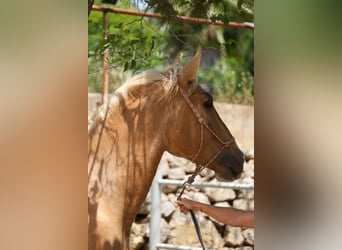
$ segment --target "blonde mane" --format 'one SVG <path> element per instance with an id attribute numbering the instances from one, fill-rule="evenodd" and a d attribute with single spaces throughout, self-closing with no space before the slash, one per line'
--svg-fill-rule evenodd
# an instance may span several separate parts
<path id="1" fill-rule="evenodd" d="M 181 69 L 180 65 L 166 67 L 163 71 L 155 69 L 150 69 L 137 74 L 128 80 L 117 89 L 110 98 L 108 102 L 96 108 L 92 115 L 88 117 L 88 134 L 93 130 L 100 121 L 103 121 L 105 117 L 107 112 L 111 113 L 112 111 L 119 103 L 120 97 L 129 98 L 133 96 L 132 92 L 135 91 L 141 87 L 150 85 L 155 84 L 163 84 L 164 90 L 172 96 L 177 93 L 179 87 L 177 83 Z M 194 90 L 194 88 L 189 88 L 189 96 Z"/>
<path id="2" fill-rule="evenodd" d="M 140 86 L 148 86 L 146 85 L 165 83 L 164 88 L 168 91 L 172 91 L 177 89 L 178 85 L 177 86 L 178 76 L 180 71 L 180 67 L 176 66 L 170 66 L 163 70 L 163 71 L 155 69 L 150 69 L 142 72 L 135 75 L 118 88 L 114 93 L 119 93 L 126 96 L 130 94 L 130 90 Z"/>

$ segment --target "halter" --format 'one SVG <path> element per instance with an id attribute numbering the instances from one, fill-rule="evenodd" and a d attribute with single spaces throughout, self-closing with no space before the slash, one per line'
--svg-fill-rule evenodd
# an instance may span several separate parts
<path id="1" fill-rule="evenodd" d="M 179 91 L 192 111 L 199 122 L 201 131 L 200 136 L 200 142 L 199 147 L 197 152 L 191 161 L 196 164 L 196 168 L 192 175 L 188 177 L 188 178 L 183 184 L 182 189 L 180 193 L 177 198 L 177 200 L 180 200 L 186 188 L 191 185 L 194 181 L 195 177 L 205 168 L 211 164 L 223 150 L 224 148 L 228 147 L 233 143 L 235 139 L 233 137 L 227 141 L 223 141 L 209 126 L 205 123 L 200 114 L 191 102 L 181 87 L 179 87 Z M 204 134 L 203 136 L 204 127 L 206 127 L 211 134 L 221 143 L 220 149 L 204 164 L 200 164 L 196 162 L 202 149 Z M 199 225 L 195 216 L 194 211 L 190 210 L 191 217 L 194 223 L 196 231 L 198 237 L 203 250 L 205 250 L 205 247 L 202 238 Z"/>
<path id="2" fill-rule="evenodd" d="M 202 118 L 200 114 L 191 102 L 188 97 L 185 93 L 183 89 L 179 86 L 179 91 L 194 114 L 198 121 L 199 122 L 201 131 L 200 136 L 200 142 L 198 150 L 194 157 L 190 160 L 196 164 L 196 169 L 193 175 L 189 177 L 188 182 L 188 184 L 191 184 L 194 180 L 195 176 L 205 168 L 209 166 L 225 148 L 229 147 L 234 141 L 234 137 L 226 141 L 224 141 L 206 124 Z M 204 134 L 203 136 L 204 127 L 206 127 L 209 132 L 221 143 L 221 147 L 218 150 L 205 164 L 201 164 L 197 162 L 196 162 L 202 149 Z"/>

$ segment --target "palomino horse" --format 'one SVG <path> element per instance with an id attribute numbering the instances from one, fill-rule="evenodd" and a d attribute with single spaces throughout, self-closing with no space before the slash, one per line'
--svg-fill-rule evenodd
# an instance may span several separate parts
<path id="1" fill-rule="evenodd" d="M 149 70 L 136 75 L 117 90 L 102 114 L 98 118 L 89 132 L 88 153 L 88 177 L 89 181 L 88 194 L 88 249 L 102 249 L 125 250 L 129 249 L 129 241 L 130 229 L 135 217 L 147 194 L 163 152 L 167 151 L 177 156 L 183 157 L 205 166 L 215 171 L 217 179 L 221 181 L 230 181 L 238 178 L 242 171 L 244 158 L 234 139 L 214 108 L 212 96 L 201 88 L 197 83 L 197 74 L 201 57 L 200 49 L 193 59 L 182 68 L 176 67 L 169 67 L 163 71 Z"/>

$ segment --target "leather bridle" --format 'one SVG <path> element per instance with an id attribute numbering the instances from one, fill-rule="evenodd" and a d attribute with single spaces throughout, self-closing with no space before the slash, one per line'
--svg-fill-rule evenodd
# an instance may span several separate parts
<path id="1" fill-rule="evenodd" d="M 188 178 L 183 184 L 182 189 L 180 193 L 177 198 L 177 200 L 181 200 L 181 198 L 186 188 L 190 186 L 194 181 L 195 177 L 205 168 L 209 166 L 218 156 L 223 150 L 231 145 L 235 141 L 234 137 L 226 141 L 224 141 L 209 127 L 207 123 L 205 123 L 200 114 L 194 106 L 182 88 L 179 85 L 179 91 L 194 114 L 198 121 L 200 125 L 200 143 L 197 152 L 191 160 L 192 162 L 196 164 L 196 168 L 192 175 L 188 177 Z M 204 126 L 221 144 L 221 146 L 218 150 L 205 164 L 200 164 L 197 160 L 202 150 L 204 135 Z M 203 249 L 205 250 L 205 247 L 202 238 L 199 226 L 194 212 L 190 210 L 191 217 L 194 223 L 198 238 Z"/>
<path id="2" fill-rule="evenodd" d="M 235 141 L 234 137 L 233 137 L 226 141 L 224 141 L 209 127 L 207 123 L 206 124 L 200 114 L 191 102 L 186 94 L 183 89 L 179 86 L 179 91 L 194 114 L 198 121 L 200 125 L 200 143 L 197 152 L 191 160 L 192 162 L 196 164 L 196 166 L 200 166 L 200 170 L 197 174 L 206 167 L 208 167 L 217 157 L 224 149 L 228 147 Z M 204 126 L 221 144 L 221 146 L 215 154 L 204 164 L 198 163 L 197 159 L 199 155 L 202 150 L 204 135 Z"/>

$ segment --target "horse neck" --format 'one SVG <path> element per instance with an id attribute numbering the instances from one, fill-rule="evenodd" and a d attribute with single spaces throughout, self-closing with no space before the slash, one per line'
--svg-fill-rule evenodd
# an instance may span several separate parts
<path id="1" fill-rule="evenodd" d="M 146 102 L 154 104 L 152 100 L 137 100 L 128 104 L 125 108 L 120 111 L 120 117 L 117 117 L 111 120 L 114 126 L 119 128 L 119 137 L 117 148 L 118 150 L 124 158 L 121 157 L 124 166 L 129 168 L 124 171 L 125 177 L 129 177 L 131 182 L 134 180 L 144 180 L 136 184 L 142 185 L 145 182 L 148 189 L 154 176 L 157 167 L 165 147 L 163 141 L 163 126 L 160 126 L 160 114 L 158 108 L 151 110 Z"/>
<path id="2" fill-rule="evenodd" d="M 90 191 L 90 196 L 93 202 L 97 204 L 97 214 L 103 214 L 106 222 L 112 226 L 105 225 L 105 231 L 101 237 L 111 239 L 115 238 L 115 242 L 119 242 L 123 246 L 127 245 L 131 225 L 138 211 L 146 196 L 156 171 L 159 162 L 164 149 L 161 128 L 155 120 L 157 116 L 146 107 L 142 102 L 138 100 L 127 105 L 123 102 L 111 111 L 105 121 L 99 125 L 93 136 L 94 144 L 91 151 L 95 151 L 96 145 L 95 145 L 101 131 L 102 131 L 101 139 L 95 160 L 90 156 L 90 162 L 95 162 L 92 167 L 89 179 L 89 190 L 97 190 L 95 194 Z M 101 222 L 97 221 L 98 228 L 100 228 Z"/>

